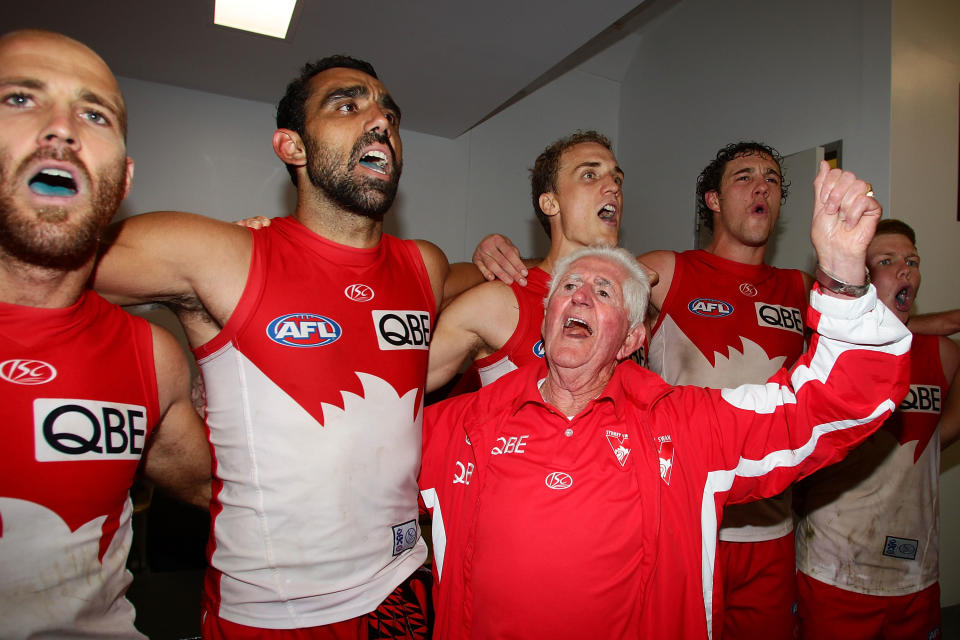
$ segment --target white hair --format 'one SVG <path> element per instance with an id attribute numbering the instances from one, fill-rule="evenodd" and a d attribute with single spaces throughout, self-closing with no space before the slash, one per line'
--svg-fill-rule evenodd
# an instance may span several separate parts
<path id="1" fill-rule="evenodd" d="M 620 284 L 622 290 L 631 330 L 643 322 L 646 312 L 650 291 L 649 278 L 634 256 L 625 249 L 602 246 L 591 246 L 576 251 L 558 260 L 554 267 L 554 273 L 547 296 L 544 302 L 546 306 L 557 288 L 558 284 L 567 273 L 574 262 L 582 258 L 593 257 L 604 259 L 623 268 L 627 274 L 625 281 Z"/>

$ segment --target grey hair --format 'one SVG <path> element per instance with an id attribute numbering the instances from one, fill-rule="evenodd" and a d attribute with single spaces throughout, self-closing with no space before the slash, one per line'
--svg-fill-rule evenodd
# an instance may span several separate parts
<path id="1" fill-rule="evenodd" d="M 582 258 L 591 257 L 601 258 L 619 265 L 627 272 L 627 278 L 621 285 L 631 330 L 642 323 L 646 313 L 650 290 L 649 278 L 634 256 L 625 249 L 601 246 L 591 246 L 576 251 L 558 260 L 553 269 L 554 273 L 549 291 L 544 301 L 545 307 L 554 294 L 561 280 L 567 273 L 574 262 Z"/>

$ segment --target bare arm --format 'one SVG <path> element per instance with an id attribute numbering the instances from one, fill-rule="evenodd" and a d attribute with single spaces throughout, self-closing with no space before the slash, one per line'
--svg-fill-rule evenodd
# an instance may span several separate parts
<path id="1" fill-rule="evenodd" d="M 155 365 L 161 416 L 148 441 L 143 456 L 143 472 L 150 481 L 182 500 L 207 509 L 211 498 L 211 458 L 204 426 L 192 405 L 190 395 L 190 371 L 179 343 L 167 331 L 152 325 Z"/>
<path id="2" fill-rule="evenodd" d="M 487 355 L 503 346 L 516 329 L 519 319 L 519 312 L 515 296 L 508 286 L 500 282 L 483 283 L 463 293 L 444 309 L 440 316 L 431 341 L 427 391 L 435 390 L 448 382 L 457 372 L 464 361 Z"/>
<path id="3" fill-rule="evenodd" d="M 908 323 L 908 327 L 915 333 L 929 335 L 937 335 L 942 336 L 951 335 L 960 331 L 960 308 L 948 311 L 936 312 L 911 316 Z"/>
<path id="4" fill-rule="evenodd" d="M 192 344 L 198 344 L 210 339 L 226 321 L 239 299 L 246 281 L 252 248 L 251 231 L 233 224 L 182 212 L 157 212 L 133 217 L 119 222 L 108 229 L 104 251 L 95 270 L 93 284 L 98 291 L 120 305 L 148 302 L 164 302 L 175 309 L 184 325 Z M 204 326 L 204 321 L 192 322 L 183 312 L 194 312 L 208 323 L 215 322 L 217 326 Z"/>
<path id="5" fill-rule="evenodd" d="M 655 271 L 657 278 L 651 280 L 650 303 L 648 313 L 648 317 L 651 321 L 655 322 L 671 286 L 676 264 L 676 252 L 664 250 L 657 250 L 640 255 L 637 259 L 648 271 Z"/>
<path id="6" fill-rule="evenodd" d="M 939 342 L 941 363 L 943 367 L 944 374 L 950 385 L 943 403 L 940 425 L 941 433 L 941 449 L 945 449 L 957 440 L 960 435 L 960 348 L 952 341 L 944 337 L 940 337 Z"/>

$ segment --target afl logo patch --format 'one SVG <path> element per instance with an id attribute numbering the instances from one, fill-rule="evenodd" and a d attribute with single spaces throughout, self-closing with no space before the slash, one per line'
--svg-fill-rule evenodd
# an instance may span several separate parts
<path id="1" fill-rule="evenodd" d="M 544 358 L 545 354 L 544 347 L 544 343 L 542 339 L 533 346 L 532 350 L 534 355 L 539 358 Z"/>
<path id="2" fill-rule="evenodd" d="M 347 298 L 356 302 L 367 302 L 372 300 L 375 294 L 372 288 L 364 284 L 356 283 L 357 284 L 352 284 L 345 288 L 344 293 Z"/>
<path id="3" fill-rule="evenodd" d="M 723 301 L 713 299 L 699 298 L 691 301 L 688 305 L 688 310 L 694 314 L 706 317 L 725 317 L 731 315 L 734 310 L 733 305 Z"/>
<path id="4" fill-rule="evenodd" d="M 56 377 L 58 371 L 51 365 L 42 361 L 22 359 L 11 359 L 0 363 L 0 378 L 12 383 L 24 385 L 36 385 L 43 384 L 52 380 Z"/>
<path id="5" fill-rule="evenodd" d="M 275 342 L 285 346 L 305 348 L 323 346 L 327 345 L 339 339 L 342 333 L 342 329 L 334 320 L 317 314 L 300 313 L 282 315 L 274 320 L 267 326 L 266 332 L 269 338 Z"/>
<path id="6" fill-rule="evenodd" d="M 561 472 L 551 472 L 545 479 L 545 483 L 548 488 L 556 490 L 562 490 L 570 488 L 573 483 L 573 479 L 569 474 Z"/>

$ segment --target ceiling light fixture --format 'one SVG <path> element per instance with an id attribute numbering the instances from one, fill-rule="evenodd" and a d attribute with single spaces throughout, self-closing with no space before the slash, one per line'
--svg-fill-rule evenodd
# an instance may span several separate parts
<path id="1" fill-rule="evenodd" d="M 216 0 L 215 7 L 214 23 L 218 25 L 248 31 L 281 39 L 285 39 L 297 0 Z"/>

